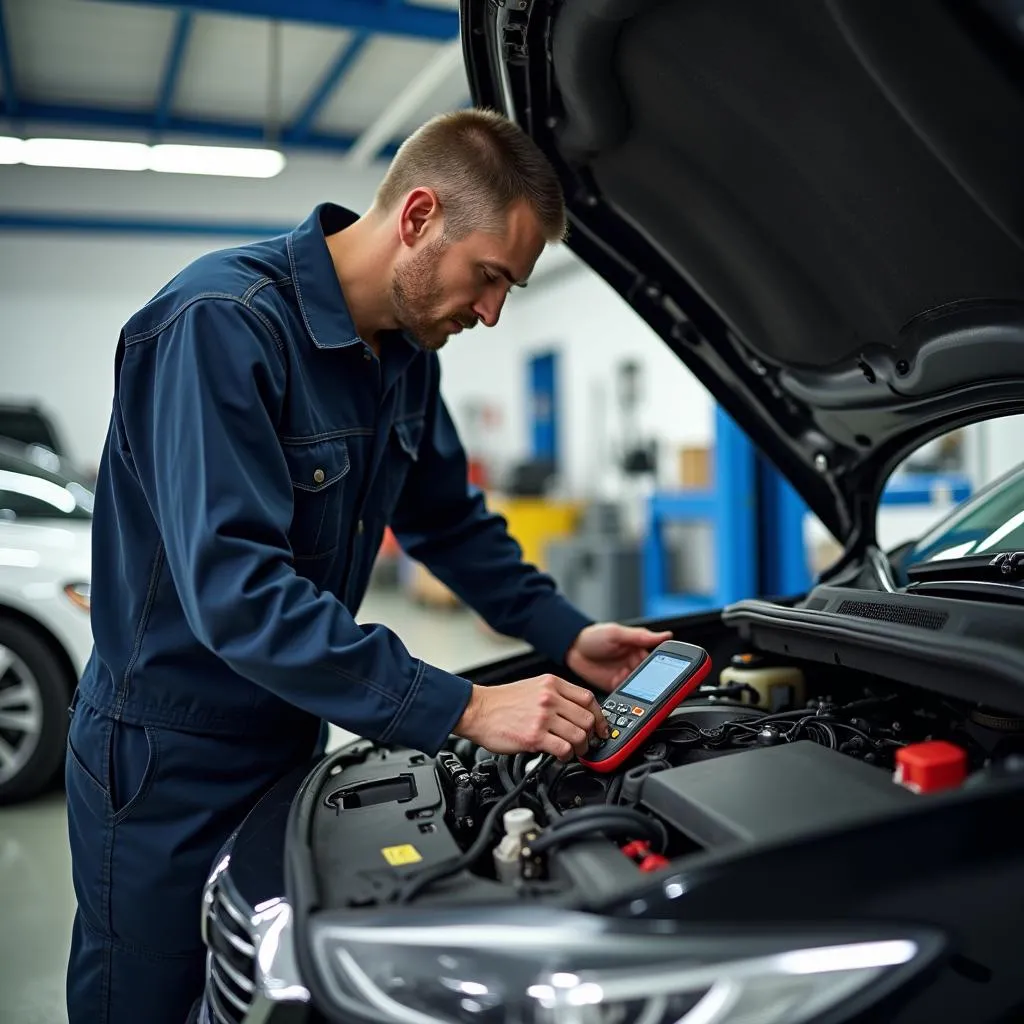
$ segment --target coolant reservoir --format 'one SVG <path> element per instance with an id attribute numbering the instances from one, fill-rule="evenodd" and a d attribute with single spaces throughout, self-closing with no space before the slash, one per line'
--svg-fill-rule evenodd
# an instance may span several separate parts
<path id="1" fill-rule="evenodd" d="M 525 842 L 524 836 L 537 829 L 534 812 L 527 808 L 515 808 L 504 813 L 503 824 L 506 833 L 494 850 L 493 855 L 498 879 L 504 882 L 512 882 L 520 876 L 520 854 Z"/>

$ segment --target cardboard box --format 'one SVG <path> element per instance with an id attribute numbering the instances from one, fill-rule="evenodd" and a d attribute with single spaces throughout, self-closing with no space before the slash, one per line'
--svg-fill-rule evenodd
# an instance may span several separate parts
<path id="1" fill-rule="evenodd" d="M 844 551 L 841 545 L 832 537 L 816 539 L 811 546 L 810 554 L 811 572 L 816 577 L 836 563 Z"/>
<path id="2" fill-rule="evenodd" d="M 679 486 L 688 489 L 704 489 L 710 487 L 712 483 L 712 450 L 707 447 L 688 446 L 680 448 L 679 455 Z"/>

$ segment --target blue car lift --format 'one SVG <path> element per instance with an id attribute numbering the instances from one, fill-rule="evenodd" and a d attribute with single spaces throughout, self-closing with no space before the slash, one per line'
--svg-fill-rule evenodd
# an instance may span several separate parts
<path id="1" fill-rule="evenodd" d="M 804 536 L 804 521 L 808 508 L 792 487 L 762 455 L 720 406 L 715 409 L 715 476 L 710 488 L 657 492 L 649 498 L 643 553 L 644 614 L 657 619 L 712 610 L 748 597 L 797 595 L 806 591 L 813 583 Z M 713 526 L 715 583 L 712 593 L 681 593 L 670 590 L 664 526 L 669 522 L 708 522 Z M 891 478 L 882 496 L 883 505 L 928 505 L 942 494 L 959 503 L 971 494 L 971 483 L 963 474 L 915 474 Z"/>

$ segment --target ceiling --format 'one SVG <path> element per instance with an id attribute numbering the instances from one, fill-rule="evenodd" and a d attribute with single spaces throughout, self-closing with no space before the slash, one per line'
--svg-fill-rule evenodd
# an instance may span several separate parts
<path id="1" fill-rule="evenodd" d="M 458 0 L 193 0 L 188 4 L 157 0 L 0 0 L 0 133 L 20 135 L 61 132 L 93 137 L 130 136 L 146 141 L 189 138 L 228 144 L 261 143 L 288 150 L 346 151 L 364 163 L 389 154 L 408 133 L 435 113 L 469 104 L 469 92 L 458 46 Z"/>

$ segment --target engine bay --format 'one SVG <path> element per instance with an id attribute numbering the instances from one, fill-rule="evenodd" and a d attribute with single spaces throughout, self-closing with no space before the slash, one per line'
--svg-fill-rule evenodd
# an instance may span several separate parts
<path id="1" fill-rule="evenodd" d="M 739 851 L 827 831 L 855 828 L 911 808 L 922 795 L 899 781 L 899 751 L 942 740 L 964 754 L 966 786 L 1024 754 L 1024 719 L 847 669 L 793 661 L 747 649 L 734 654 L 701 689 L 679 706 L 627 763 L 609 774 L 535 755 L 496 755 L 454 735 L 437 757 L 359 740 L 335 753 L 317 794 L 310 837 L 324 906 L 340 910 L 404 903 L 454 904 L 539 899 L 579 908 L 594 908 L 627 892 L 649 874 L 698 854 Z"/>

